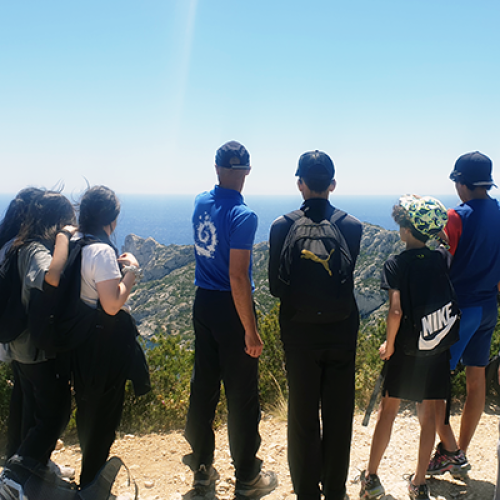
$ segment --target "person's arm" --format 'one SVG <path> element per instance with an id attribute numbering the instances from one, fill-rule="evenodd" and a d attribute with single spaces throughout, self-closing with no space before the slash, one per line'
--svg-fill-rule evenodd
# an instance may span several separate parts
<path id="1" fill-rule="evenodd" d="M 58 287 L 59 285 L 61 275 L 68 258 L 69 244 L 72 235 L 76 232 L 77 228 L 73 226 L 65 226 L 56 236 L 55 245 L 52 259 L 49 268 L 45 274 L 45 282 L 54 287 Z"/>
<path id="2" fill-rule="evenodd" d="M 257 325 L 253 307 L 252 290 L 249 274 L 249 270 L 251 254 L 251 250 L 235 249 L 231 249 L 230 253 L 229 272 L 231 291 L 237 312 L 245 331 L 245 352 L 249 355 L 256 358 L 262 353 L 263 343 L 257 329 Z"/>
<path id="3" fill-rule="evenodd" d="M 389 292 L 389 310 L 387 318 L 386 335 L 386 340 L 379 349 L 380 356 L 382 360 L 388 360 L 394 352 L 395 341 L 400 325 L 402 316 L 402 312 L 400 300 L 400 290 L 390 289 Z"/>
<path id="4" fill-rule="evenodd" d="M 119 278 L 97 282 L 96 287 L 101 305 L 104 311 L 108 314 L 113 316 L 117 314 L 128 299 L 136 280 L 134 271 L 128 271 L 121 280 Z M 138 262 L 132 254 L 128 253 L 120 256 L 119 262 L 138 267 Z"/>
<path id="5" fill-rule="evenodd" d="M 458 245 L 462 232 L 462 221 L 460 215 L 453 209 L 448 209 L 448 220 L 446 225 L 444 231 L 447 237 L 449 245 L 449 252 L 454 255 Z"/>

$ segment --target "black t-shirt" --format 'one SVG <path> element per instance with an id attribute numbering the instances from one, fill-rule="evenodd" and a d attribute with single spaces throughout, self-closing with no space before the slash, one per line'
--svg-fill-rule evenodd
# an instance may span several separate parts
<path id="1" fill-rule="evenodd" d="M 447 268 L 449 269 L 451 259 L 451 255 L 444 248 L 440 248 L 433 250 L 425 247 L 422 249 L 416 249 L 406 250 L 401 253 L 402 254 L 390 256 L 384 264 L 384 266 L 381 277 L 381 289 L 386 290 L 401 290 L 401 285 L 400 281 L 404 274 L 406 267 L 411 261 L 413 256 L 423 251 L 426 252 L 435 252 L 441 256 Z"/>

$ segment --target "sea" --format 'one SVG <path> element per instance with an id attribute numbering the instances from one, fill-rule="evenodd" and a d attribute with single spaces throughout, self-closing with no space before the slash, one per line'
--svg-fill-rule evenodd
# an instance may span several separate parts
<path id="1" fill-rule="evenodd" d="M 117 247 L 121 248 L 127 235 L 134 234 L 143 238 L 151 237 L 161 244 L 193 245 L 193 233 L 191 225 L 191 219 L 194 203 L 194 195 L 146 195 L 124 194 L 119 196 L 122 206 L 115 235 Z M 393 230 L 398 229 L 391 216 L 392 207 L 398 200 L 398 196 L 387 195 L 379 196 L 362 196 L 332 195 L 330 202 L 362 221 L 377 225 L 385 229 Z M 300 195 L 271 196 L 247 195 L 245 199 L 245 203 L 257 213 L 259 221 L 255 242 L 267 241 L 271 224 L 279 216 L 300 207 L 302 201 Z M 457 195 L 435 195 L 448 209 L 460 203 Z M 0 213 L 2 217 L 13 195 L 0 194 Z"/>

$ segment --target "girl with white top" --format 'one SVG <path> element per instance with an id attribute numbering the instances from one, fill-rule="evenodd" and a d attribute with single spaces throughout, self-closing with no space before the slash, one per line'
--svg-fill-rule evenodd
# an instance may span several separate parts
<path id="1" fill-rule="evenodd" d="M 116 227 L 121 205 L 114 192 L 105 186 L 95 186 L 87 190 L 80 201 L 79 214 L 79 229 L 81 236 L 99 241 L 83 246 L 81 270 L 81 299 L 91 307 L 102 309 L 100 323 L 93 334 L 74 351 L 73 361 L 74 386 L 77 405 L 76 423 L 82 452 L 82 468 L 79 487 L 84 487 L 92 481 L 107 459 L 121 418 L 126 380 L 130 377 L 130 371 L 134 361 L 135 338 L 137 330 L 126 303 L 140 270 L 136 259 L 130 252 L 119 255 L 110 238 Z"/>

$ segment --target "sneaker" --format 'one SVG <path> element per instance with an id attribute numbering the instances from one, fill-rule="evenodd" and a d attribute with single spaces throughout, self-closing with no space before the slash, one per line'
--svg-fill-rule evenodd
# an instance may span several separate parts
<path id="1" fill-rule="evenodd" d="M 48 469 L 62 479 L 67 480 L 73 480 L 75 477 L 75 469 L 67 466 L 61 466 L 57 464 L 50 459 L 47 465 Z"/>
<path id="2" fill-rule="evenodd" d="M 361 474 L 361 483 L 360 498 L 368 500 L 377 500 L 381 498 L 385 494 L 385 490 L 380 481 L 379 477 L 375 474 L 370 474 L 367 479 L 365 470 L 363 470 Z"/>
<path id="3" fill-rule="evenodd" d="M 436 446 L 436 450 L 429 464 L 427 472 L 428 475 L 440 475 L 449 472 L 454 475 L 462 476 L 467 474 L 471 467 L 463 451 L 459 450 L 453 453 L 447 452 L 441 442 Z"/>
<path id="4" fill-rule="evenodd" d="M 278 482 L 276 474 L 270 471 L 264 472 L 261 471 L 252 481 L 246 482 L 238 480 L 236 482 L 235 491 L 235 495 L 247 498 L 260 498 L 266 495 L 272 491 L 278 486 Z"/>
<path id="5" fill-rule="evenodd" d="M 409 495 L 412 500 L 431 500 L 430 495 L 429 489 L 427 484 L 415 485 L 412 483 L 413 474 L 409 477 L 408 487 L 408 491 Z"/>

